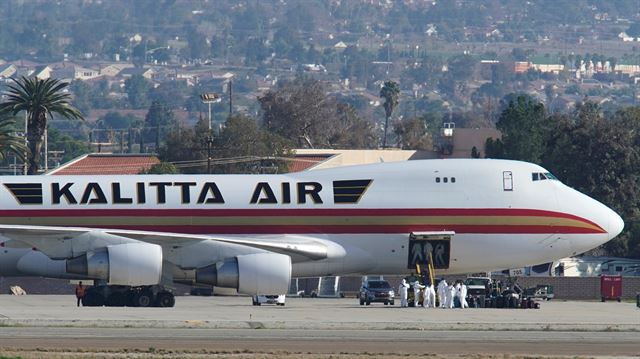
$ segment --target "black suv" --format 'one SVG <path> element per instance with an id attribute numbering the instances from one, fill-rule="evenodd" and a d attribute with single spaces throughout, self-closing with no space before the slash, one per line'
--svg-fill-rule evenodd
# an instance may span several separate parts
<path id="1" fill-rule="evenodd" d="M 387 281 L 383 280 L 368 280 L 361 285 L 359 297 L 360 305 L 370 305 L 371 302 L 381 302 L 387 305 L 394 305 L 395 292 Z"/>

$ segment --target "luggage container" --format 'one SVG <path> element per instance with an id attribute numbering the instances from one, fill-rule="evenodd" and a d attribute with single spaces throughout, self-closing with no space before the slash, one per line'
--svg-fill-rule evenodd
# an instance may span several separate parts
<path id="1" fill-rule="evenodd" d="M 602 275 L 600 283 L 601 285 L 601 299 L 603 303 L 607 299 L 615 299 L 619 302 L 621 301 L 622 293 L 622 276 Z"/>

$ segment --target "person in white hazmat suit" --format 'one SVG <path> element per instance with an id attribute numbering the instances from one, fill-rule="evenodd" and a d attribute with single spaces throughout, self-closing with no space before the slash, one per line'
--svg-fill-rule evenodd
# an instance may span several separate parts
<path id="1" fill-rule="evenodd" d="M 417 307 L 419 306 L 420 294 L 423 288 L 424 290 L 425 286 L 419 283 L 421 282 L 418 281 L 415 281 L 413 285 L 414 293 L 414 306 Z M 425 302 L 423 300 L 423 307 Z"/>
<path id="2" fill-rule="evenodd" d="M 411 286 L 407 283 L 406 279 L 403 279 L 399 287 L 400 301 L 400 306 L 403 307 L 408 307 L 408 299 L 407 301 L 408 295 L 408 288 Z"/>
<path id="3" fill-rule="evenodd" d="M 427 308 L 432 307 L 430 308 L 435 308 L 436 304 L 436 295 L 434 287 L 432 284 L 428 284 L 425 290 L 425 296 L 426 306 Z"/>
<path id="4" fill-rule="evenodd" d="M 446 293 L 447 283 L 445 279 L 442 279 L 439 283 L 437 287 L 438 298 L 440 306 L 440 308 L 445 308 L 446 298 Z"/>
<path id="5" fill-rule="evenodd" d="M 467 287 L 463 282 L 460 283 L 459 294 L 459 299 L 461 306 L 461 308 L 469 308 L 469 306 L 466 300 L 467 294 Z"/>
<path id="6" fill-rule="evenodd" d="M 456 287 L 452 283 L 447 286 L 446 295 L 446 303 L 445 307 L 450 309 L 454 308 L 454 298 L 456 291 Z"/>

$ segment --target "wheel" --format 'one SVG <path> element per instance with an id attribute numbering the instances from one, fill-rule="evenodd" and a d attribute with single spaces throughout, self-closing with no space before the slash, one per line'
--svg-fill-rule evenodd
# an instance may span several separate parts
<path id="1" fill-rule="evenodd" d="M 148 290 L 142 290 L 135 296 L 134 301 L 134 305 L 137 307 L 148 307 L 152 305 L 153 301 L 153 294 Z"/>
<path id="2" fill-rule="evenodd" d="M 361 306 L 365 304 L 365 301 L 362 299 L 361 298 L 359 302 Z"/>
<path id="3" fill-rule="evenodd" d="M 156 300 L 156 306 L 161 307 L 174 307 L 175 303 L 175 298 L 173 294 L 167 291 L 163 291 L 158 294 Z"/>
<path id="4" fill-rule="evenodd" d="M 393 306 L 394 305 L 394 301 L 390 301 L 389 304 Z"/>
<path id="5" fill-rule="evenodd" d="M 621 302 L 621 298 L 619 296 L 617 299 L 617 302 Z"/>
<path id="6" fill-rule="evenodd" d="M 602 297 L 601 300 L 601 302 L 605 302 L 605 297 Z"/>
<path id="7" fill-rule="evenodd" d="M 118 307 L 120 307 L 125 306 L 126 302 L 127 299 L 125 294 L 121 292 L 113 292 L 107 297 L 105 306 Z"/>
<path id="8" fill-rule="evenodd" d="M 387 301 L 385 301 L 384 304 L 386 306 L 390 303 Z"/>
<path id="9" fill-rule="evenodd" d="M 372 303 L 370 301 L 366 301 L 366 305 L 368 306 Z"/>

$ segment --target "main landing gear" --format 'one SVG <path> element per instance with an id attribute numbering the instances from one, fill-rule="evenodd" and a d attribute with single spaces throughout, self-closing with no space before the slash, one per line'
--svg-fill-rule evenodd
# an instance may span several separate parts
<path id="1" fill-rule="evenodd" d="M 110 285 L 101 285 L 88 287 L 82 300 L 82 305 L 91 307 L 100 306 L 121 307 L 125 306 L 138 307 L 173 307 L 175 304 L 175 297 L 171 292 L 160 286 L 143 286 L 137 287 Z"/>

